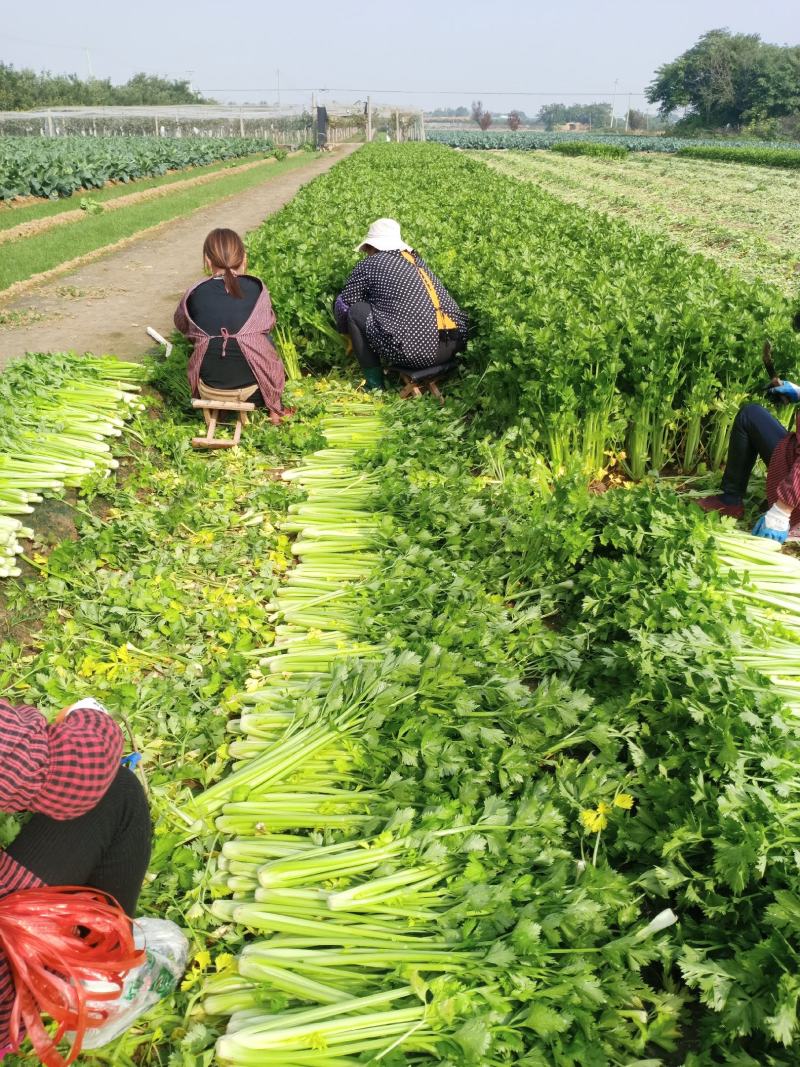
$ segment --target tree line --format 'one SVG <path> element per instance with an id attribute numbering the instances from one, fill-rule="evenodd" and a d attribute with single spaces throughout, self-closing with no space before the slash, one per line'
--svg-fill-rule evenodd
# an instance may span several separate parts
<path id="1" fill-rule="evenodd" d="M 103 105 L 146 105 L 191 104 L 205 102 L 200 95 L 191 89 L 188 81 L 167 79 L 143 73 L 136 74 L 123 85 L 113 85 L 109 79 L 81 79 L 75 74 L 58 75 L 47 72 L 38 73 L 30 69 L 16 69 L 11 65 L 0 62 L 0 110 L 26 110 L 34 108 L 76 105 L 92 106 Z"/>
<path id="2" fill-rule="evenodd" d="M 491 112 L 483 106 L 482 100 L 473 101 L 471 111 L 464 107 L 455 109 L 440 109 L 432 114 L 448 117 L 470 117 L 481 129 L 486 130 L 497 120 L 504 121 L 512 131 L 524 126 L 544 127 L 548 131 L 573 123 L 596 130 L 612 128 L 612 105 L 606 102 L 578 103 L 574 104 L 556 103 L 543 105 L 534 117 L 529 117 L 523 111 L 515 110 L 500 114 Z M 651 119 L 642 111 L 631 108 L 624 118 L 617 117 L 616 122 L 630 130 L 641 130 L 662 125 L 657 121 Z"/>
<path id="3" fill-rule="evenodd" d="M 800 132 L 800 45 L 779 45 L 763 42 L 758 34 L 733 34 L 725 29 L 714 29 L 700 37 L 697 43 L 676 59 L 660 67 L 647 91 L 648 102 L 657 104 L 662 115 L 683 107 L 686 112 L 678 125 L 685 130 L 699 129 L 750 128 L 751 132 L 767 135 Z"/>
<path id="4" fill-rule="evenodd" d="M 728 29 L 716 29 L 703 34 L 694 45 L 675 59 L 659 67 L 646 92 L 647 101 L 658 106 L 659 119 L 655 121 L 639 109 L 628 109 L 625 118 L 626 129 L 634 131 L 663 126 L 679 111 L 684 113 L 673 126 L 676 132 L 689 134 L 703 130 L 722 131 L 732 129 L 761 137 L 800 136 L 800 45 L 778 45 L 763 41 L 758 34 L 731 33 Z M 607 102 L 580 104 L 555 103 L 543 105 L 532 119 L 519 110 L 500 115 L 488 111 L 478 99 L 470 109 L 463 107 L 436 110 L 433 114 L 451 117 L 469 117 L 484 130 L 497 121 L 504 121 L 512 130 L 524 125 L 544 126 L 548 131 L 575 122 L 595 130 L 607 128 L 612 124 L 612 106 Z"/>

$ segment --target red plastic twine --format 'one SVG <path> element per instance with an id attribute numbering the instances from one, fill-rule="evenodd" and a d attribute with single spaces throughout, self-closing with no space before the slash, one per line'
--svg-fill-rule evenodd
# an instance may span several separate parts
<path id="1" fill-rule="evenodd" d="M 68 1067 L 79 1055 L 86 1030 L 101 1026 L 108 1014 L 98 1003 L 119 998 L 125 973 L 144 962 L 145 952 L 135 950 L 131 921 L 115 901 L 100 892 L 77 887 L 45 887 L 14 892 L 0 900 L 0 947 L 6 956 L 16 989 L 10 1024 L 12 1041 L 16 1045 L 27 1031 L 37 1055 L 45 1067 Z M 76 1035 L 66 1060 L 58 1051 L 57 1045 L 69 1030 Z M 84 983 L 94 981 L 112 983 L 116 988 L 103 993 L 86 991 Z M 41 1016 L 49 1016 L 58 1025 L 54 1034 L 49 1034 Z"/>

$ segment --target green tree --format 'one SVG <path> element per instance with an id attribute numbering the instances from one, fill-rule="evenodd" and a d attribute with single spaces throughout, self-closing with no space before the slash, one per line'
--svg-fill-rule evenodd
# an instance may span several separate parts
<path id="1" fill-rule="evenodd" d="M 662 116 L 678 108 L 687 108 L 687 117 L 683 124 L 718 128 L 795 114 L 800 110 L 800 47 L 775 45 L 763 42 L 757 34 L 731 34 L 727 29 L 714 29 L 703 35 L 694 46 L 673 61 L 660 67 L 647 91 L 648 102 L 657 103 Z"/>
<path id="2" fill-rule="evenodd" d="M 92 79 L 84 81 L 74 74 L 53 74 L 48 71 L 37 73 L 29 69 L 17 70 L 11 65 L 0 62 L 0 110 L 27 110 L 32 108 L 71 105 L 100 105 L 187 104 L 200 102 L 202 98 L 190 89 L 187 81 L 173 81 L 142 73 L 136 74 L 123 86 L 115 86 L 107 79 Z"/>

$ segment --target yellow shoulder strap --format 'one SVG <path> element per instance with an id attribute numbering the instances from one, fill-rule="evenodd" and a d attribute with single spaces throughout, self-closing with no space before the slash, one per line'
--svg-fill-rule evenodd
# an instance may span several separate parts
<path id="1" fill-rule="evenodd" d="M 400 254 L 416 268 L 422 280 L 432 304 L 436 312 L 437 326 L 438 330 L 444 330 L 457 329 L 458 327 L 456 322 L 442 311 L 439 297 L 431 278 L 416 262 L 413 256 L 410 252 L 404 251 Z"/>

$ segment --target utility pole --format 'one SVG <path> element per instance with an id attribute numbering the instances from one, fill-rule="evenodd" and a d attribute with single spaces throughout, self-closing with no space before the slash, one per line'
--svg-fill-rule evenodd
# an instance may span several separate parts
<path id="1" fill-rule="evenodd" d="M 401 136 L 399 116 L 399 110 L 396 110 L 395 115 L 395 135 L 396 142 L 400 143 Z"/>
<path id="2" fill-rule="evenodd" d="M 316 93 L 312 93 L 311 104 L 312 130 L 312 142 L 315 149 L 318 147 L 317 124 Z"/>
<path id="3" fill-rule="evenodd" d="M 280 78 L 280 69 L 276 69 L 277 89 L 277 104 L 279 108 L 281 103 Z"/>
<path id="4" fill-rule="evenodd" d="M 84 49 L 86 57 L 88 73 L 88 78 L 91 82 L 94 78 L 90 51 L 88 47 L 86 47 Z"/>
<path id="5" fill-rule="evenodd" d="M 631 104 L 631 95 L 629 92 L 628 95 L 627 108 L 626 115 L 625 132 L 628 133 L 629 131 L 630 116 Z"/>
<path id="6" fill-rule="evenodd" d="M 420 110 L 419 117 L 420 139 L 422 142 L 426 142 L 425 126 L 424 119 L 424 112 Z"/>
<path id="7" fill-rule="evenodd" d="M 611 119 L 611 129 L 614 130 L 614 118 L 615 104 L 617 92 L 618 84 L 619 79 L 615 79 L 614 86 L 614 90 L 612 96 Z"/>
<path id="8" fill-rule="evenodd" d="M 372 139 L 372 118 L 371 97 L 368 96 L 366 103 L 366 140 L 368 144 Z"/>

